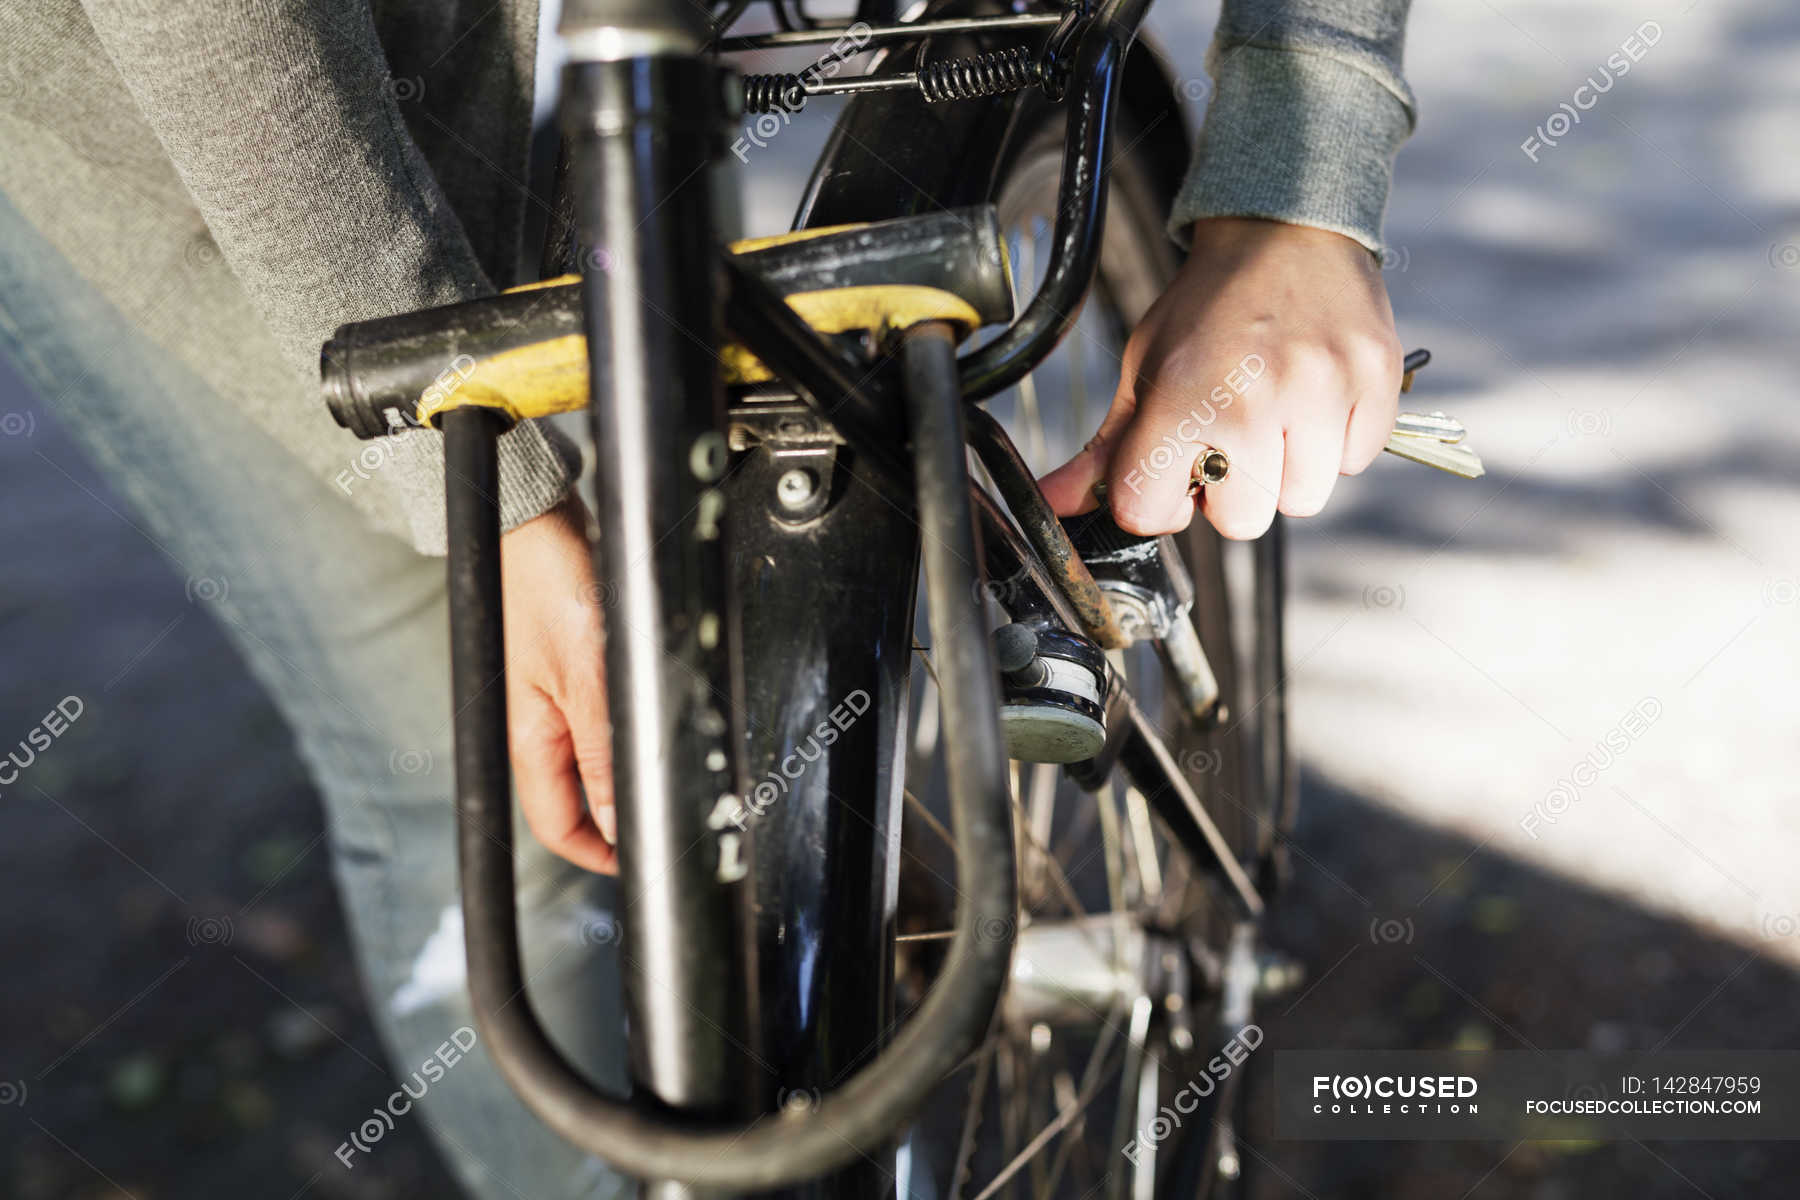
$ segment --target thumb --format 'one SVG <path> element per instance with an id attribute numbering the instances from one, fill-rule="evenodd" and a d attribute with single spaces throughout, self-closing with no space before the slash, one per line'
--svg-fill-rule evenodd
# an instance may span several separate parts
<path id="1" fill-rule="evenodd" d="M 1190 470 L 1207 443 L 1172 432 L 1162 420 L 1146 419 L 1135 422 L 1119 439 L 1109 475 L 1107 495 L 1115 519 L 1122 529 L 1141 535 L 1172 533 L 1187 527 L 1196 507 L 1189 490 Z"/>

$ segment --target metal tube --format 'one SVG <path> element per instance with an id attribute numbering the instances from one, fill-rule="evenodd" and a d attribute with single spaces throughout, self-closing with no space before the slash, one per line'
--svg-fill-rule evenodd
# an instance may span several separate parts
<path id="1" fill-rule="evenodd" d="M 896 406 L 889 382 L 878 368 L 858 361 L 814 331 L 757 273 L 728 255 L 723 259 L 727 293 L 727 325 L 770 369 L 795 388 L 802 401 L 835 426 L 890 487 L 902 496 L 912 489 L 913 469 L 899 448 L 901 428 L 894 414 Z"/>
<path id="2" fill-rule="evenodd" d="M 730 820 L 740 797 L 742 686 L 737 674 L 737 619 L 724 537 L 725 409 L 717 359 L 703 350 L 720 344 L 722 295 L 707 169 L 719 143 L 721 73 L 700 59 L 666 58 L 572 64 L 564 74 L 563 117 L 579 241 L 605 256 L 582 275 L 595 451 L 596 574 L 610 589 L 605 654 L 623 912 L 630 942 L 621 960 L 635 1086 L 684 1116 L 728 1119 L 753 1116 L 774 1102 L 755 1085 L 757 1001 L 747 833 Z"/>
<path id="3" fill-rule="evenodd" d="M 1185 612 L 1177 615 L 1166 633 L 1157 639 L 1157 645 L 1165 665 L 1172 676 L 1183 707 L 1193 720 L 1204 723 L 1214 719 L 1221 695 L 1221 689 L 1190 616 Z"/>
<path id="4" fill-rule="evenodd" d="M 1255 543 L 1253 565 L 1254 610 L 1256 621 L 1253 695 L 1262 698 L 1257 707 L 1261 828 L 1270 831 L 1270 841 L 1276 845 L 1292 830 L 1297 813 L 1297 793 L 1287 752 L 1287 715 L 1284 631 L 1285 603 L 1285 519 L 1277 514 L 1269 530 Z"/>
<path id="5" fill-rule="evenodd" d="M 1044 497 L 1023 458 L 1000 422 L 985 410 L 971 405 L 965 414 L 969 425 L 971 442 L 1026 537 L 1075 610 L 1085 631 L 1105 648 L 1118 648 L 1130 644 L 1108 601 L 1070 541 L 1068 534 Z"/>
<path id="6" fill-rule="evenodd" d="M 962 358 L 960 368 L 965 396 L 981 400 L 1006 389 L 1036 367 L 1072 328 L 1097 269 L 1105 224 L 1112 121 L 1124 61 L 1151 0 L 1108 0 L 1083 36 L 1071 77 L 1080 87 L 1071 93 L 1056 223 L 1046 278 L 1023 314 L 1004 334 Z"/>
<path id="7" fill-rule="evenodd" d="M 1063 21 L 1062 13 L 1001 15 L 989 17 L 944 19 L 889 25 L 846 24 L 814 29 L 757 33 L 722 40 L 717 45 L 718 52 L 727 53 L 830 43 L 849 35 L 862 45 L 873 45 L 892 41 L 917 39 L 935 35 L 972 34 L 1036 28 L 1053 28 Z"/>
<path id="8" fill-rule="evenodd" d="M 933 616 L 932 635 L 941 657 L 942 701 L 956 734 L 947 746 L 953 833 L 961 873 L 953 937 L 942 972 L 923 1005 L 885 1050 L 808 1112 L 746 1125 L 699 1118 L 683 1120 L 598 1093 L 554 1048 L 532 1011 L 520 960 L 516 920 L 504 692 L 495 682 L 502 666 L 494 424 L 485 413 L 457 412 L 446 416 L 452 467 L 447 473 L 448 506 L 453 516 L 450 571 L 457 710 L 459 845 L 471 1000 L 487 1052 L 527 1104 L 558 1134 L 633 1176 L 758 1192 L 817 1178 L 881 1148 L 922 1106 L 935 1086 L 984 1040 L 1007 977 L 1017 905 L 1011 815 L 997 715 L 998 685 L 983 623 L 973 619 L 977 556 L 951 339 L 942 327 L 929 327 L 907 341 L 907 374 Z M 627 955 L 641 945 L 634 914 Z"/>

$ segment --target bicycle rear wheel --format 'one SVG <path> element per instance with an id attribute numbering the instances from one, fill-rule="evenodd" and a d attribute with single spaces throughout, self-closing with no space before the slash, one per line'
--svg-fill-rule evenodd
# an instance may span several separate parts
<path id="1" fill-rule="evenodd" d="M 987 1045 L 944 1091 L 903 1157 L 903 1195 L 938 1199 L 1207 1196 L 1237 1171 L 1230 1099 L 1238 1079 L 1207 1072 L 1224 1038 L 1248 1022 L 1255 940 L 1216 897 L 1199 867 L 1159 831 L 1146 798 L 1118 777 L 1086 793 L 1052 764 L 1013 764 L 1021 895 L 1013 985 Z M 1162 223 L 1172 198 L 1129 127 L 1120 129 L 1100 269 L 1080 322 L 1055 355 L 1016 388 L 989 402 L 1037 474 L 1077 452 L 1113 397 L 1126 336 L 1179 265 Z M 1257 751 L 1236 665 L 1257 643 L 1231 614 L 1248 610 L 1245 587 L 1228 579 L 1226 546 L 1202 520 L 1176 539 L 1197 588 L 1193 619 L 1226 701 L 1220 715 L 1204 726 L 1186 716 L 1147 642 L 1111 656 L 1241 860 L 1257 855 L 1270 817 L 1255 805 Z M 928 648 L 921 646 L 915 678 L 902 849 L 897 979 L 903 1004 L 928 986 L 957 875 L 943 835 L 939 740 Z M 1062 148 L 1061 115 L 1047 105 L 1027 106 L 1016 121 L 991 194 L 1008 237 L 1021 302 L 1033 293 L 1053 228 Z"/>

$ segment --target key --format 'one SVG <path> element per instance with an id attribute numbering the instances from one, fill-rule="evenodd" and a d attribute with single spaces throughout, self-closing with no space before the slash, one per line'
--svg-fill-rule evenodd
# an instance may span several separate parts
<path id="1" fill-rule="evenodd" d="M 1466 429 L 1460 422 L 1441 412 L 1426 413 L 1398 413 L 1394 430 L 1384 448 L 1388 453 L 1469 479 L 1481 478 L 1486 472 L 1480 457 L 1464 443 Z M 1419 348 L 1407 354 L 1403 362 L 1402 394 L 1410 391 L 1417 371 L 1430 362 L 1430 352 Z"/>
<path id="2" fill-rule="evenodd" d="M 1455 441 L 1448 441 L 1396 431 L 1391 437 L 1383 449 L 1397 456 L 1469 479 L 1481 478 L 1486 472 L 1479 455 L 1465 445 Z"/>
<path id="3" fill-rule="evenodd" d="M 1452 443 L 1461 442 L 1466 435 L 1466 428 L 1458 421 L 1441 412 L 1425 414 L 1402 412 L 1397 415 L 1393 433 L 1431 438 L 1439 441 Z"/>

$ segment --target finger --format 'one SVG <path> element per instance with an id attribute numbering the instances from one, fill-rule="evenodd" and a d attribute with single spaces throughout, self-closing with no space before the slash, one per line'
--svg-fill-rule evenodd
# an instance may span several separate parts
<path id="1" fill-rule="evenodd" d="M 1349 414 L 1339 470 L 1346 475 L 1356 475 L 1366 469 L 1380 454 L 1392 434 L 1398 410 L 1400 372 L 1397 365 L 1393 371 L 1380 374 L 1366 387 L 1359 389 L 1357 401 Z"/>
<path id="2" fill-rule="evenodd" d="M 1135 418 L 1119 440 L 1109 468 L 1107 494 L 1116 521 L 1124 530 L 1141 535 L 1172 533 L 1187 527 L 1196 509 L 1189 486 L 1192 464 L 1210 446 L 1232 453 L 1233 432 L 1249 419 L 1245 414 L 1213 406 L 1203 395 L 1196 401 L 1182 390 L 1157 386 L 1139 405 Z"/>
<path id="3" fill-rule="evenodd" d="M 1218 435 L 1220 446 L 1230 457 L 1230 469 L 1224 481 L 1206 486 L 1202 492 L 1200 510 L 1223 537 L 1242 540 L 1260 537 L 1273 522 L 1280 490 L 1285 447 L 1282 429 L 1273 422 L 1253 417 Z"/>
<path id="4" fill-rule="evenodd" d="M 617 833 L 613 788 L 611 728 L 604 689 L 599 686 L 598 666 L 601 660 L 597 654 L 594 660 L 597 673 L 584 685 L 571 686 L 563 702 L 563 714 L 569 726 L 574 765 L 584 791 L 588 810 L 608 843 L 616 847 Z"/>
<path id="5" fill-rule="evenodd" d="M 1343 450 L 1336 426 L 1304 423 L 1290 428 L 1285 436 L 1278 510 L 1285 515 L 1295 517 L 1313 516 L 1324 508 L 1338 479 Z"/>
<path id="6" fill-rule="evenodd" d="M 1174 533 L 1193 520 L 1193 498 L 1188 491 L 1188 474 L 1204 446 L 1197 441 L 1168 432 L 1169 423 L 1145 406 L 1125 432 L 1107 470 L 1107 501 L 1112 507 L 1112 518 L 1126 533 L 1147 534 Z"/>
<path id="7" fill-rule="evenodd" d="M 1324 508 L 1337 481 L 1343 458 L 1342 438 L 1355 397 L 1356 361 L 1317 351 L 1294 355 L 1287 365 L 1281 382 L 1283 412 L 1305 414 L 1298 418 L 1290 417 L 1285 431 L 1283 464 L 1278 509 L 1284 514 L 1297 517 L 1313 516 Z"/>
<path id="8" fill-rule="evenodd" d="M 534 835 L 551 851 L 583 868 L 603 874 L 617 873 L 617 853 L 597 825 L 582 797 L 572 738 L 560 711 L 543 693 L 534 691 L 514 703 L 509 741 L 516 792 L 522 813 Z"/>
<path id="9" fill-rule="evenodd" d="M 1136 406 L 1129 388 L 1122 382 L 1097 433 L 1077 455 L 1039 480 L 1040 487 L 1053 510 L 1061 517 L 1090 511 L 1099 503 L 1094 487 L 1106 478 L 1118 436 L 1130 422 Z"/>

